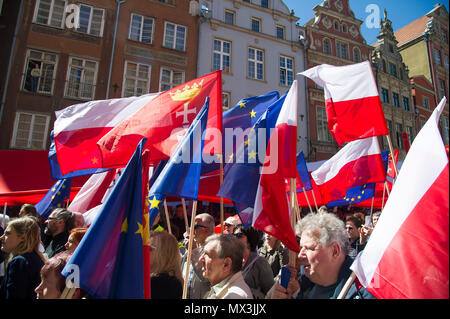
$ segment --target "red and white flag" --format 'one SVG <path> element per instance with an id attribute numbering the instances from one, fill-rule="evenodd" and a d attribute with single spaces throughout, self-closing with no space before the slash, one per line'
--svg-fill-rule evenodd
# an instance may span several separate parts
<path id="1" fill-rule="evenodd" d="M 326 110 L 329 130 L 340 146 L 345 142 L 376 136 L 385 135 L 389 134 L 377 88 L 370 64 L 367 60 L 363 62 L 340 67 L 324 64 L 311 68 L 298 74 L 306 76 L 324 88 Z"/>
<path id="2" fill-rule="evenodd" d="M 445 105 L 446 98 L 444 98 L 414 140 L 402 166 L 401 170 L 380 218 L 364 250 L 357 257 L 351 267 L 361 283 L 377 298 L 401 299 L 405 298 L 420 299 L 449 299 L 449 162 L 438 126 L 440 115 Z"/>
<path id="3" fill-rule="evenodd" d="M 274 129 L 269 139 L 266 155 L 256 195 L 253 216 L 253 226 L 258 229 L 277 238 L 287 246 L 290 250 L 298 252 L 299 248 L 290 221 L 290 209 L 287 194 L 285 190 L 285 178 L 295 178 L 297 174 L 296 159 L 297 119 L 298 96 L 297 89 L 297 82 L 295 79 L 288 93 L 281 109 Z"/>
<path id="4" fill-rule="evenodd" d="M 316 170 L 310 174 L 319 188 L 323 199 L 327 203 L 344 198 L 346 194 L 346 190 L 353 187 L 375 182 L 381 182 L 385 180 L 386 176 L 382 160 L 378 142 L 376 137 L 371 137 L 366 139 L 358 140 L 349 143 L 344 147 L 330 159 L 324 163 Z"/>

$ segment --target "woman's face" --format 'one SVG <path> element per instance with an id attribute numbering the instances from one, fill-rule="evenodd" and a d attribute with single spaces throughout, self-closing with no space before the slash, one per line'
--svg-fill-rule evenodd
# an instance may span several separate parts
<path id="1" fill-rule="evenodd" d="M 75 240 L 73 235 L 70 235 L 67 242 L 66 241 L 65 247 L 68 252 L 73 253 L 77 247 L 79 243 Z"/>
<path id="2" fill-rule="evenodd" d="M 14 251 L 19 244 L 23 241 L 23 238 L 17 234 L 17 233 L 12 227 L 8 226 L 5 231 L 3 235 L 0 238 L 1 246 L 1 250 L 6 253 L 10 253 Z"/>

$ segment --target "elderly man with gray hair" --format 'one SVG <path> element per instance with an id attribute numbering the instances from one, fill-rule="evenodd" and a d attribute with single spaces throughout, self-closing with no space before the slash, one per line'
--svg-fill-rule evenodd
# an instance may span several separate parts
<path id="1" fill-rule="evenodd" d="M 232 234 L 217 234 L 211 236 L 206 239 L 204 250 L 199 260 L 202 265 L 203 276 L 208 279 L 211 285 L 211 290 L 205 297 L 208 299 L 253 299 L 251 290 L 244 280 L 241 270 L 244 251 L 244 244 Z"/>
<path id="2" fill-rule="evenodd" d="M 349 247 L 349 243 L 344 224 L 336 215 L 329 213 L 323 214 L 309 214 L 300 221 L 297 228 L 300 233 L 300 252 L 298 256 L 303 272 L 300 283 L 295 279 L 296 273 L 291 271 L 291 278 L 287 289 L 276 283 L 274 287 L 272 298 L 277 298 L 284 299 L 292 297 L 292 292 L 297 295 L 296 299 L 336 299 L 353 271 L 349 270 L 353 260 L 347 256 Z M 373 299 L 375 297 L 362 287 L 354 282 L 344 297 L 347 299 Z"/>

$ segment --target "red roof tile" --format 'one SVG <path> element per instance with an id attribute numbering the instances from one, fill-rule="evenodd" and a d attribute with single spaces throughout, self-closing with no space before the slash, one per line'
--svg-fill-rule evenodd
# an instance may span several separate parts
<path id="1" fill-rule="evenodd" d="M 431 19 L 427 16 L 425 15 L 414 21 L 402 28 L 394 32 L 395 37 L 398 42 L 398 46 L 400 46 L 405 43 L 420 36 L 426 29 L 426 25 L 429 19 Z"/>

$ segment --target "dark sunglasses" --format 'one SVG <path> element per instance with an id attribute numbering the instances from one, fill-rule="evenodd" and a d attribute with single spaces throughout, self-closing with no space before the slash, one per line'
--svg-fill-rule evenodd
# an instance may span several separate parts
<path id="1" fill-rule="evenodd" d="M 194 229 L 203 228 L 207 228 L 209 227 L 198 224 L 195 224 L 194 227 Z"/>
<path id="2" fill-rule="evenodd" d="M 234 237 L 241 238 L 245 236 L 243 233 L 236 233 L 232 235 L 236 236 Z"/>

